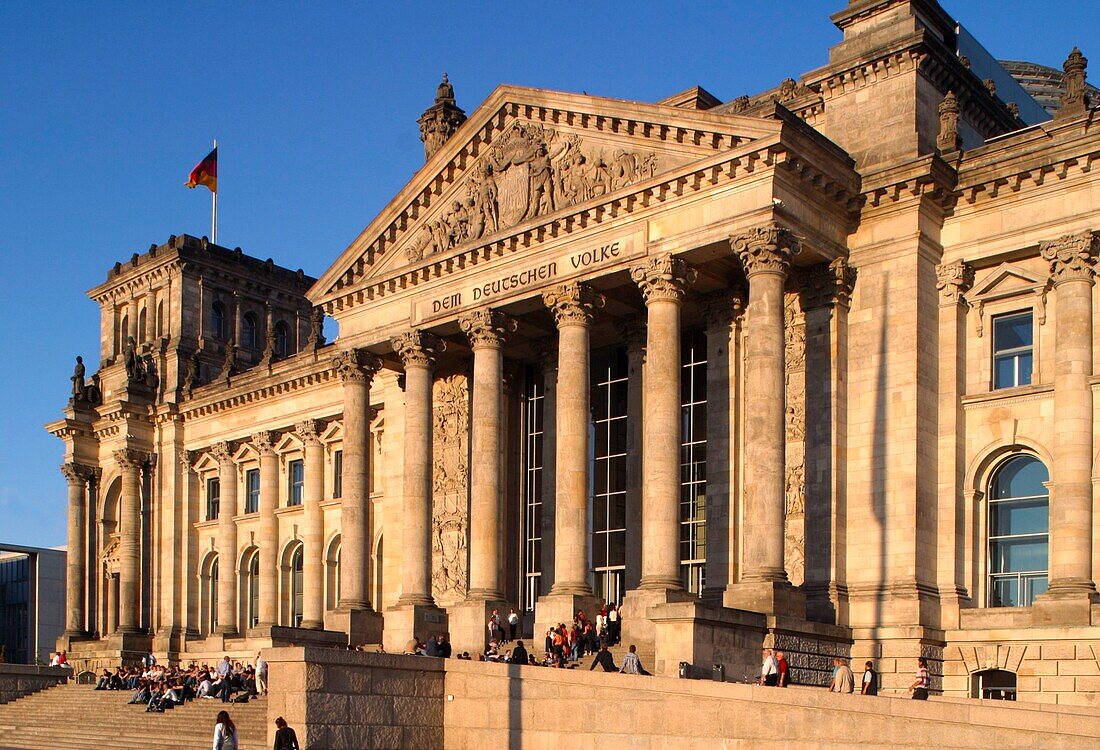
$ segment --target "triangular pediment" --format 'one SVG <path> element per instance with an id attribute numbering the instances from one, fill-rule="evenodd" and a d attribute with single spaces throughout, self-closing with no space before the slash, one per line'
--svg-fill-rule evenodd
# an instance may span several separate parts
<path id="1" fill-rule="evenodd" d="M 315 304 L 323 304 L 365 281 L 452 250 L 498 241 L 529 223 L 611 199 L 634 186 L 697 161 L 780 132 L 781 123 L 773 120 L 680 109 L 676 107 L 505 86 L 498 88 L 344 252 L 308 293 Z"/>
<path id="2" fill-rule="evenodd" d="M 977 281 L 967 295 L 967 299 L 971 301 L 1009 296 L 1019 293 L 1033 291 L 1038 287 L 1045 286 L 1046 280 L 1037 276 L 1025 269 L 1013 264 L 1006 262 L 990 271 Z"/>

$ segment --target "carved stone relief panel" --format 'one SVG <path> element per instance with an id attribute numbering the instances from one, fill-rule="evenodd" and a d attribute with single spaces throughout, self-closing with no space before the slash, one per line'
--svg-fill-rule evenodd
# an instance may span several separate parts
<path id="1" fill-rule="evenodd" d="M 788 578 L 796 587 L 804 582 L 805 538 L 805 406 L 806 400 L 805 357 L 805 320 L 799 302 L 798 293 L 788 293 L 785 299 L 785 334 L 786 426 L 785 508 L 786 512 L 785 533 L 785 561 Z"/>
<path id="2" fill-rule="evenodd" d="M 450 606 L 464 599 L 467 586 L 468 468 L 469 400 L 469 383 L 466 374 L 452 374 L 438 378 L 433 385 L 433 502 L 432 525 L 432 580 L 433 596 L 439 606 Z"/>

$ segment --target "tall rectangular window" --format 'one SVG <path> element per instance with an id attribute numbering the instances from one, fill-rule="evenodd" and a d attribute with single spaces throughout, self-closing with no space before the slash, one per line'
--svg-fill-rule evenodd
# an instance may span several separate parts
<path id="1" fill-rule="evenodd" d="M 288 462 L 288 476 L 289 480 L 288 495 L 288 506 L 297 506 L 302 505 L 304 489 L 304 465 L 303 460 L 299 459 Z"/>
<path id="2" fill-rule="evenodd" d="M 596 594 L 609 602 L 621 603 L 624 591 L 626 530 L 626 477 L 628 425 L 627 411 L 628 397 L 628 360 L 625 346 L 615 346 L 592 352 L 591 373 L 592 377 L 591 404 L 593 419 L 591 430 L 593 456 L 592 475 L 592 553 Z"/>
<path id="3" fill-rule="evenodd" d="M 245 514 L 254 513 L 259 512 L 260 486 L 260 473 L 258 469 L 251 469 L 246 472 L 246 491 Z"/>
<path id="4" fill-rule="evenodd" d="M 220 497 L 220 479 L 215 477 L 207 479 L 206 488 L 206 520 L 215 520 L 219 517 Z"/>
<path id="5" fill-rule="evenodd" d="M 333 499 L 342 498 L 342 463 L 343 453 L 341 449 L 334 452 L 333 461 Z"/>
<path id="6" fill-rule="evenodd" d="M 993 318 L 993 389 L 1017 387 L 1030 384 L 1032 378 L 1033 356 L 1033 312 L 1026 312 L 1000 316 Z"/>
<path id="7" fill-rule="evenodd" d="M 682 371 L 681 376 L 681 480 L 680 503 L 680 545 L 681 571 L 685 587 L 692 593 L 701 594 L 705 583 L 706 534 L 706 460 L 707 346 L 705 333 L 700 330 L 683 332 L 681 350 Z"/>
<path id="8" fill-rule="evenodd" d="M 524 597 L 523 606 L 525 611 L 533 612 L 538 598 L 541 574 L 542 539 L 541 535 L 542 513 L 542 487 L 544 424 L 544 385 L 534 367 L 527 367 L 526 372 L 523 405 L 523 479 L 524 501 L 523 523 L 524 535 Z"/>

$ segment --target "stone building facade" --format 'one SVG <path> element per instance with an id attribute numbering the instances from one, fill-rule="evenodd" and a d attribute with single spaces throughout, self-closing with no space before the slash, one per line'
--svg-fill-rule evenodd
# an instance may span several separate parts
<path id="1" fill-rule="evenodd" d="M 625 637 L 666 673 L 682 661 L 752 666 L 762 642 L 788 649 L 797 681 L 826 680 L 833 655 L 876 660 L 886 690 L 905 689 L 919 655 L 930 658 L 936 691 L 1090 705 L 1100 694 L 1100 556 L 1095 552 L 1096 432 L 1095 268 L 1100 242 L 1100 178 L 1090 169 L 1100 152 L 1081 53 L 1069 55 L 1053 120 L 1023 121 L 1019 95 L 979 78 L 956 22 L 933 0 L 854 0 L 831 19 L 844 34 L 824 66 L 766 92 L 723 102 L 697 86 L 655 104 L 502 86 L 466 118 L 447 80 L 419 122 L 427 163 L 318 280 L 185 235 L 118 264 L 91 294 L 103 310 L 100 368 L 90 380 L 78 369 L 64 418 L 48 426 L 64 443 L 69 498 L 68 629 L 62 645 L 89 667 L 151 649 L 176 660 L 289 643 L 380 643 L 394 651 L 411 636 L 448 631 L 459 650 L 482 647 L 488 613 L 516 606 L 533 632 L 611 600 L 623 604 Z M 338 321 L 339 338 L 324 342 L 322 316 Z"/>

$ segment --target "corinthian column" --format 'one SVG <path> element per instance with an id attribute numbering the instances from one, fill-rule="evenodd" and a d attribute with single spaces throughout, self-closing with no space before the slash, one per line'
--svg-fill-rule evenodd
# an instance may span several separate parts
<path id="1" fill-rule="evenodd" d="M 754 229 L 732 239 L 733 248 L 740 258 L 749 282 L 749 302 L 747 310 L 744 400 L 750 407 L 746 410 L 744 434 L 744 566 L 740 591 L 748 596 L 733 598 L 737 606 L 754 611 L 771 612 L 787 608 L 777 600 L 776 593 L 790 589 L 784 565 L 785 477 L 785 374 L 784 287 L 792 256 L 800 250 L 797 240 L 789 230 L 774 225 Z"/>
<path id="2" fill-rule="evenodd" d="M 140 631 L 140 556 L 141 534 L 141 469 L 148 458 L 145 454 L 131 449 L 115 450 L 114 458 L 122 476 L 119 556 L 120 562 L 119 585 L 119 609 L 118 630 L 123 633 L 136 633 Z"/>
<path id="3" fill-rule="evenodd" d="M 295 431 L 304 444 L 304 510 L 302 535 L 303 549 L 303 616 L 301 627 L 319 629 L 324 627 L 323 554 L 323 518 L 320 506 L 324 491 L 324 448 L 320 439 L 321 423 L 316 420 L 306 420 L 295 425 Z"/>
<path id="4" fill-rule="evenodd" d="M 1050 508 L 1050 567 L 1049 598 L 1080 597 L 1085 600 L 1096 592 L 1091 569 L 1092 545 L 1092 460 L 1093 400 L 1089 382 L 1093 372 L 1092 318 L 1092 297 L 1098 241 L 1091 231 L 1039 244 L 1042 257 L 1050 263 L 1052 281 L 1056 295 L 1056 328 L 1053 430 L 1054 442 L 1052 475 L 1053 485 Z"/>
<path id="5" fill-rule="evenodd" d="M 259 557 L 259 598 L 257 618 L 259 627 L 277 625 L 278 613 L 278 520 L 275 513 L 278 506 L 279 474 L 278 458 L 275 451 L 276 435 L 269 431 L 261 431 L 252 436 L 252 443 L 259 456 L 259 533 L 258 537 Z M 224 485 L 222 489 L 224 499 Z"/>
<path id="6" fill-rule="evenodd" d="M 66 586 L 66 636 L 78 636 L 86 633 L 86 612 L 84 595 L 86 584 L 86 532 L 85 523 L 87 504 L 87 484 L 90 477 L 90 468 L 74 463 L 66 463 L 61 466 L 61 470 L 66 479 L 68 492 L 67 557 Z"/>
<path id="7" fill-rule="evenodd" d="M 219 554 L 218 577 L 218 622 L 216 633 L 223 634 L 237 634 L 237 532 L 234 517 L 237 511 L 237 467 L 232 457 L 233 445 L 226 441 L 212 445 L 210 453 L 219 464 L 219 481 L 218 550 Z"/>
<path id="8" fill-rule="evenodd" d="M 404 508 L 404 525 L 402 559 L 402 592 L 397 605 L 435 605 L 431 589 L 431 541 L 433 436 L 432 431 L 433 403 L 432 399 L 433 369 L 437 355 L 445 349 L 445 343 L 436 336 L 421 330 L 413 330 L 394 338 L 391 344 L 400 357 L 405 371 L 405 407 L 403 480 Z"/>
<path id="9" fill-rule="evenodd" d="M 474 353 L 471 423 L 470 494 L 470 566 L 468 600 L 503 601 L 501 579 L 502 493 L 502 437 L 503 433 L 502 406 L 503 364 L 502 348 L 508 334 L 515 330 L 516 322 L 502 313 L 485 308 L 472 313 L 458 322 L 469 340 Z"/>

